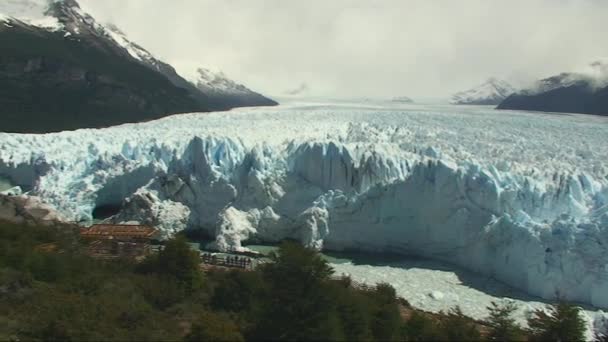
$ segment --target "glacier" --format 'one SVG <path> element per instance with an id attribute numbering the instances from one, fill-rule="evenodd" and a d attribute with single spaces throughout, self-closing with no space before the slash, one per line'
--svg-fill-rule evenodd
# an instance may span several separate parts
<path id="1" fill-rule="evenodd" d="M 0 133 L 0 176 L 54 206 L 65 218 L 83 223 L 92 222 L 94 209 L 110 205 L 120 209 L 111 221 L 137 221 L 157 226 L 165 238 L 184 229 L 202 230 L 214 239 L 214 247 L 221 250 L 244 250 L 247 242 L 273 242 L 292 237 L 313 248 L 413 255 L 444 261 L 496 279 L 528 293 L 547 299 L 561 298 L 608 309 L 608 119 L 594 116 L 543 114 L 441 105 L 418 105 L 390 103 L 320 101 L 292 103 L 274 108 L 246 108 L 223 112 L 176 115 L 151 122 L 39 135 Z"/>

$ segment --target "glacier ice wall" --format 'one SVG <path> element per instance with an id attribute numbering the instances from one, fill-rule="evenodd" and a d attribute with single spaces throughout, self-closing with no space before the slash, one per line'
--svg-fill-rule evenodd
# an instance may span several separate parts
<path id="1" fill-rule="evenodd" d="M 245 109 L 225 113 L 181 115 L 143 124 L 126 125 L 100 130 L 85 130 L 44 135 L 0 134 L 0 174 L 54 205 L 62 214 L 76 221 L 90 221 L 96 206 L 115 205 L 123 207 L 113 220 L 146 222 L 160 227 L 165 237 L 184 229 L 202 229 L 214 238 L 218 249 L 241 249 L 243 240 L 271 242 L 291 237 L 315 248 L 401 253 L 444 260 L 493 277 L 535 295 L 550 299 L 558 297 L 608 308 L 608 120 L 587 116 L 560 116 L 486 112 L 482 109 L 427 108 L 391 108 L 342 104 L 319 104 L 275 109 Z"/>

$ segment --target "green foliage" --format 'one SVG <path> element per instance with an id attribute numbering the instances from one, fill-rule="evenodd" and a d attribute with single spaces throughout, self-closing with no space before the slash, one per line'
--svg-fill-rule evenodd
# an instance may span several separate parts
<path id="1" fill-rule="evenodd" d="M 273 262 L 267 264 L 263 271 L 264 276 L 268 279 L 277 280 L 281 277 L 283 281 L 289 282 L 290 285 L 285 287 L 294 291 L 305 291 L 310 286 L 315 285 L 322 281 L 327 280 L 333 273 L 333 269 L 329 266 L 328 262 L 324 259 L 315 251 L 311 249 L 303 247 L 297 243 L 288 241 L 281 244 L 278 251 L 272 253 L 270 257 Z"/>
<path id="2" fill-rule="evenodd" d="M 336 302 L 336 311 L 341 323 L 344 339 L 348 341 L 368 341 L 373 339 L 372 330 L 372 319 L 374 312 L 369 308 L 372 308 L 372 302 L 367 293 L 364 293 L 348 287 L 343 287 L 344 284 L 337 280 L 330 289 L 331 296 Z"/>
<path id="3" fill-rule="evenodd" d="M 64 323 L 53 320 L 46 324 L 40 332 L 39 336 L 42 340 L 52 342 L 59 342 L 66 341 L 64 342 L 72 341 L 73 339 L 70 334 L 68 327 Z"/>
<path id="4" fill-rule="evenodd" d="M 244 341 L 244 339 L 236 324 L 226 315 L 209 312 L 205 312 L 197 322 L 193 325 L 190 333 L 185 337 L 185 341 L 199 342 L 202 341 L 228 341 L 235 342 Z"/>
<path id="5" fill-rule="evenodd" d="M 287 242 L 280 245 L 278 252 L 271 255 L 273 262 L 264 266 L 261 272 L 267 284 L 267 299 L 262 305 L 258 323 L 252 336 L 254 339 L 269 340 L 287 339 L 292 340 L 308 340 L 337 339 L 340 334 L 339 328 L 336 323 L 335 301 L 330 297 L 327 282 L 333 270 L 321 256 L 313 250 L 305 248 L 293 242 Z"/>
<path id="6" fill-rule="evenodd" d="M 449 311 L 446 318 L 442 320 L 441 325 L 446 337 L 450 341 L 478 341 L 482 339 L 477 328 L 470 318 L 466 317 L 458 306 Z"/>
<path id="7" fill-rule="evenodd" d="M 398 340 L 402 323 L 395 290 L 390 284 L 382 283 L 377 285 L 371 295 L 375 305 L 372 324 L 372 332 L 375 339 L 382 341 Z"/>
<path id="8" fill-rule="evenodd" d="M 242 312 L 251 312 L 257 310 L 260 304 L 259 299 L 264 295 L 265 285 L 264 280 L 259 272 L 244 272 L 235 270 L 218 275 L 217 283 L 214 289 L 211 299 L 211 307 L 216 310 L 226 311 L 235 313 Z"/>
<path id="9" fill-rule="evenodd" d="M 550 307 L 548 313 L 542 310 L 536 310 L 533 315 L 528 321 L 529 329 L 532 340 L 543 341 L 551 340 L 554 341 L 584 341 L 585 337 L 585 323 L 580 313 L 580 308 L 570 304 L 562 302 Z"/>
<path id="10" fill-rule="evenodd" d="M 435 321 L 424 314 L 417 312 L 413 312 L 411 316 L 401 327 L 401 338 L 406 341 L 443 341 L 448 339 L 439 325 Z"/>
<path id="11" fill-rule="evenodd" d="M 171 276 L 152 274 L 145 277 L 140 278 L 136 280 L 139 290 L 147 301 L 154 306 L 162 310 L 168 308 L 177 303 L 183 300 L 187 297 L 187 289 L 179 282 L 178 282 Z"/>
<path id="12" fill-rule="evenodd" d="M 200 259 L 198 253 L 192 250 L 184 238 L 180 237 L 169 240 L 165 245 L 165 247 L 159 254 L 150 257 L 140 265 L 139 269 L 144 273 L 151 273 L 175 278 L 187 291 L 191 292 L 200 289 L 203 285 L 203 276 L 200 267 Z"/>
<path id="13" fill-rule="evenodd" d="M 515 321 L 512 317 L 512 315 L 517 309 L 516 305 L 512 302 L 507 302 L 502 305 L 500 305 L 495 302 L 491 302 L 491 306 L 487 307 L 489 311 L 489 317 L 486 322 L 490 326 L 490 331 L 487 337 L 488 341 L 522 341 L 526 339 L 522 328 Z"/>
<path id="14" fill-rule="evenodd" d="M 77 231 L 0 225 L 0 340 L 161 340 L 289 340 L 407 341 L 480 340 L 480 325 L 468 318 L 457 308 L 445 314 L 427 314 L 414 310 L 396 296 L 395 289 L 388 284 L 360 288 L 347 277 L 332 279 L 333 270 L 317 252 L 293 243 L 282 244 L 270 263 L 254 271 L 210 271 L 203 280 L 197 255 L 182 238 L 168 241 L 163 252 L 136 265 L 126 260 L 114 261 L 95 260 L 79 253 Z M 538 312 L 530 322 L 532 336 L 539 340 L 580 340 L 584 331 L 584 325 L 576 307 L 560 304 L 549 314 Z M 526 338 L 511 317 L 513 305 L 500 306 L 493 303 L 487 325 L 488 339 L 495 341 L 521 340 Z M 61 249 L 47 252 L 39 245 L 51 243 Z"/>

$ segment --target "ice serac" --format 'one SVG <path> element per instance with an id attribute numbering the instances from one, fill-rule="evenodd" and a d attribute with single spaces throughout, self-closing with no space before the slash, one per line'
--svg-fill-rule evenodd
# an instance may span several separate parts
<path id="1" fill-rule="evenodd" d="M 0 175 L 51 204 L 70 220 L 89 222 L 98 206 L 112 206 L 121 209 L 111 220 L 118 222 L 135 220 L 158 226 L 167 237 L 182 229 L 198 229 L 214 239 L 216 249 L 245 249 L 244 242 L 276 242 L 290 237 L 315 248 L 401 253 L 443 260 L 492 277 L 543 298 L 562 298 L 608 308 L 608 229 L 607 124 L 599 118 L 560 116 L 541 118 L 524 114 L 495 115 L 472 108 L 449 114 L 422 108 L 414 110 L 358 110 L 333 104 L 326 106 L 250 110 L 202 115 L 193 114 L 100 130 L 86 130 L 38 136 L 0 133 Z M 557 143 L 568 139 L 568 146 Z"/>

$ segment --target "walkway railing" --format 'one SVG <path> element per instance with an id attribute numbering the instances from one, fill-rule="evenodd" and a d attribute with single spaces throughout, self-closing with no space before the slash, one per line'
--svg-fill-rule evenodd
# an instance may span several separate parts
<path id="1" fill-rule="evenodd" d="M 239 256 L 233 256 L 227 255 L 225 256 L 208 253 L 203 253 L 201 256 L 203 263 L 217 266 L 232 267 L 246 269 L 253 269 L 254 263 L 251 258 Z"/>

